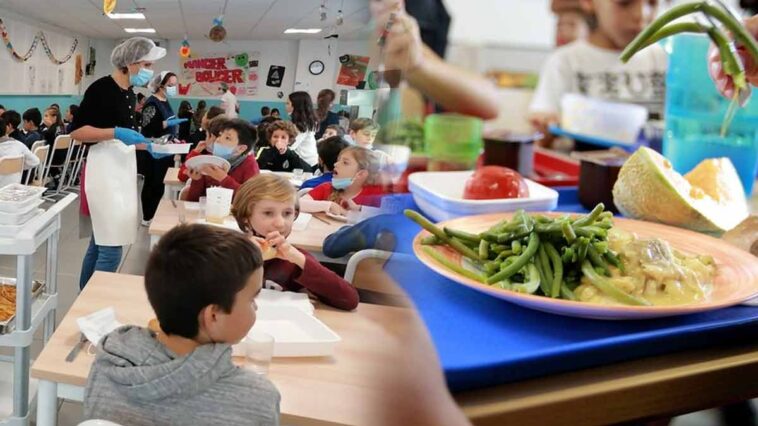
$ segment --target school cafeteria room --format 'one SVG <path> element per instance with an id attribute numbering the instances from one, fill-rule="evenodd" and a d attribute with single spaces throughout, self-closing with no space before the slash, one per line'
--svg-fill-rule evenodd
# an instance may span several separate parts
<path id="1" fill-rule="evenodd" d="M 0 5 L 0 365 L 0 426 L 244 425 L 535 425 L 758 426 L 758 100 L 750 98 L 758 82 L 758 1 L 749 0 L 1 0 Z"/>

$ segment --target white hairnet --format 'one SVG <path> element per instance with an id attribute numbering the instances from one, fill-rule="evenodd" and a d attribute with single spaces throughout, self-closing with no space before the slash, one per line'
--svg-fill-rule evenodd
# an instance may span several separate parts
<path id="1" fill-rule="evenodd" d="M 159 89 L 163 80 L 169 73 L 169 71 L 162 71 L 161 73 L 155 74 L 147 86 L 148 90 L 152 93 L 156 93 Z"/>
<path id="2" fill-rule="evenodd" d="M 154 60 L 158 49 L 153 41 L 144 37 L 132 37 L 117 45 L 112 52 L 111 57 L 111 62 L 115 68 L 123 68 L 135 63 L 145 60 L 149 57 Z"/>

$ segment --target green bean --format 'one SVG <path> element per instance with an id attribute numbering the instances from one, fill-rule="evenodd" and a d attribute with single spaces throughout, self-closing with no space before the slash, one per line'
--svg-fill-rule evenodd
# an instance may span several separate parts
<path id="1" fill-rule="evenodd" d="M 564 246 L 562 249 L 562 253 L 563 252 L 561 256 L 563 263 L 568 263 L 566 264 L 572 263 L 576 261 L 576 253 L 574 249 L 572 247 L 568 246 Z"/>
<path id="2" fill-rule="evenodd" d="M 667 37 L 682 33 L 703 33 L 707 32 L 707 28 L 695 22 L 683 22 L 679 23 L 675 23 L 666 25 L 655 33 L 648 39 L 644 43 L 639 50 L 641 50 Z"/>
<path id="3" fill-rule="evenodd" d="M 533 229 L 539 233 L 562 233 L 563 231 L 560 222 L 553 222 L 551 223 L 536 223 Z"/>
<path id="4" fill-rule="evenodd" d="M 450 260 L 445 256 L 436 250 L 430 247 L 426 246 L 422 248 L 429 256 L 433 258 L 443 266 L 459 274 L 476 281 L 484 283 L 486 279 L 483 275 L 477 273 L 469 270 L 458 264 Z"/>
<path id="5" fill-rule="evenodd" d="M 605 207 L 603 203 L 598 203 L 589 214 L 578 219 L 573 223 L 574 230 L 578 232 L 577 228 L 589 225 L 593 223 L 600 215 L 603 211 Z"/>
<path id="6" fill-rule="evenodd" d="M 549 296 L 551 292 L 551 287 L 550 283 L 552 282 L 553 272 L 547 253 L 544 247 L 541 244 L 538 250 L 537 259 L 544 274 L 545 279 L 541 287 L 544 295 Z"/>
<path id="7" fill-rule="evenodd" d="M 527 263 L 525 267 L 527 270 L 525 281 L 523 284 L 513 284 L 511 288 L 515 291 L 524 293 L 533 294 L 539 288 L 541 283 L 541 279 L 540 274 L 536 266 L 532 263 Z"/>
<path id="8" fill-rule="evenodd" d="M 516 260 L 506 268 L 494 275 L 488 278 L 487 281 L 490 284 L 511 276 L 518 272 L 531 258 L 537 251 L 540 245 L 539 238 L 535 232 L 529 235 L 529 242 L 526 249 L 522 253 Z"/>
<path id="9" fill-rule="evenodd" d="M 488 247 L 489 245 L 487 241 L 485 240 L 480 240 L 479 247 L 479 255 L 480 259 L 488 259 L 489 257 Z"/>
<path id="10" fill-rule="evenodd" d="M 625 268 L 623 263 L 619 258 L 613 251 L 609 250 L 608 251 L 604 253 L 605 258 L 607 259 L 610 264 L 616 267 L 623 273 L 625 273 Z"/>
<path id="11" fill-rule="evenodd" d="M 511 243 L 511 249 L 513 253 L 517 255 L 521 253 L 522 251 L 522 246 L 520 241 L 518 240 L 513 240 Z"/>
<path id="12" fill-rule="evenodd" d="M 423 237 L 420 241 L 422 245 L 439 245 L 444 243 L 437 237 L 433 235 Z"/>
<path id="13" fill-rule="evenodd" d="M 580 236 L 590 238 L 607 238 L 607 231 L 604 229 L 596 226 L 592 226 L 588 225 L 583 227 L 574 227 L 577 235 Z"/>
<path id="14" fill-rule="evenodd" d="M 544 293 L 547 288 L 548 279 L 548 275 L 546 275 L 539 258 L 539 249 L 538 252 L 533 258 L 532 261 L 539 273 L 540 277 L 540 288 Z"/>
<path id="15" fill-rule="evenodd" d="M 477 253 L 476 253 L 470 248 L 456 240 L 452 239 L 441 229 L 436 226 L 423 216 L 417 212 L 412 210 L 406 209 L 403 213 L 410 219 L 417 223 L 423 228 L 440 239 L 442 241 L 450 245 L 455 250 L 461 254 L 472 259 L 478 260 L 479 258 Z"/>
<path id="16" fill-rule="evenodd" d="M 582 237 L 577 240 L 577 260 L 580 264 L 586 259 L 589 243 L 590 240 L 585 237 Z"/>
<path id="17" fill-rule="evenodd" d="M 593 265 L 599 268 L 604 272 L 606 276 L 610 276 L 610 271 L 607 263 L 599 253 L 596 249 L 592 243 L 588 247 L 588 256 Z"/>
<path id="18" fill-rule="evenodd" d="M 495 253 L 499 253 L 510 249 L 510 246 L 495 243 L 491 243 L 489 246 L 489 251 Z"/>
<path id="19" fill-rule="evenodd" d="M 487 276 L 493 275 L 499 270 L 500 264 L 499 262 L 493 261 L 489 261 L 491 262 L 486 262 L 484 265 L 484 269 Z"/>
<path id="20" fill-rule="evenodd" d="M 443 228 L 445 233 L 451 237 L 457 238 L 461 240 L 473 242 L 478 244 L 481 238 L 477 235 L 458 230 L 451 229 L 447 227 Z"/>
<path id="21" fill-rule="evenodd" d="M 560 290 L 561 296 L 564 299 L 575 301 L 578 299 L 576 297 L 572 290 L 568 287 L 566 283 L 564 281 L 561 286 Z"/>
<path id="22" fill-rule="evenodd" d="M 451 241 L 455 241 L 459 244 L 463 245 L 478 253 L 478 248 L 479 244 L 468 240 L 463 240 L 456 237 L 451 237 Z"/>
<path id="23" fill-rule="evenodd" d="M 543 242 L 542 245 L 544 246 L 548 256 L 552 263 L 554 273 L 552 279 L 552 283 L 550 293 L 550 297 L 557 298 L 560 294 L 560 288 L 563 277 L 563 263 L 558 252 L 550 242 Z"/>
<path id="24" fill-rule="evenodd" d="M 530 232 L 522 232 L 524 233 L 517 234 L 511 233 L 505 234 L 501 234 L 498 238 L 497 242 L 502 244 L 503 243 L 508 243 L 514 240 L 523 238 L 528 236 L 532 233 Z"/>
<path id="25" fill-rule="evenodd" d="M 592 244 L 595 249 L 598 253 L 599 254 L 604 254 L 609 250 L 607 241 L 596 241 L 592 243 Z"/>
<path id="26" fill-rule="evenodd" d="M 498 234 L 491 231 L 487 231 L 479 234 L 480 238 L 488 241 L 493 243 L 497 243 Z"/>
<path id="27" fill-rule="evenodd" d="M 561 225 L 564 237 L 569 244 L 573 243 L 573 242 L 577 237 L 577 236 L 570 222 L 568 221 L 562 221 Z"/>
<path id="28" fill-rule="evenodd" d="M 608 279 L 597 274 L 588 260 L 582 263 L 582 271 L 592 284 L 605 294 L 618 302 L 629 305 L 650 306 L 649 302 L 645 300 L 629 294 L 614 286 Z"/>
<path id="29" fill-rule="evenodd" d="M 502 261 L 509 257 L 513 255 L 513 252 L 510 250 L 505 250 L 501 252 L 500 252 L 496 258 L 495 261 Z"/>
<path id="30" fill-rule="evenodd" d="M 607 230 L 610 230 L 613 226 L 613 224 L 611 220 L 607 219 L 602 219 L 604 220 L 596 221 L 593 225 L 593 226 Z"/>
<path id="31" fill-rule="evenodd" d="M 721 132 L 721 136 L 724 137 L 728 129 L 739 105 L 740 92 L 747 87 L 747 83 L 744 71 L 739 64 L 739 60 L 730 47 L 730 43 L 724 34 L 719 30 L 711 27 L 708 31 L 708 35 L 717 47 L 721 58 L 724 73 L 732 78 L 734 84 L 735 90 L 732 100 L 726 112 L 722 123 Z"/>

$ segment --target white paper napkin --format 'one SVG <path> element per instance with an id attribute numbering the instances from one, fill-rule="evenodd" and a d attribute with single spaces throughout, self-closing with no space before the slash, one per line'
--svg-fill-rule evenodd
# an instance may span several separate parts
<path id="1" fill-rule="evenodd" d="M 115 311 L 113 307 L 108 307 L 95 312 L 86 316 L 77 318 L 77 323 L 81 332 L 82 332 L 93 345 L 97 345 L 100 339 L 123 324 L 117 321 Z"/>
<path id="2" fill-rule="evenodd" d="M 312 215 L 308 213 L 300 213 L 297 219 L 293 224 L 292 231 L 302 231 L 306 230 L 308 225 L 312 218 Z"/>

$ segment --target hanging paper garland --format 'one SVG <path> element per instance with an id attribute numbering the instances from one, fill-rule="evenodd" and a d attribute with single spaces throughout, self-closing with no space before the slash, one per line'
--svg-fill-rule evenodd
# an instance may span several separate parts
<path id="1" fill-rule="evenodd" d="M 186 37 L 185 37 L 181 43 L 181 48 L 180 46 L 179 53 L 180 57 L 184 58 L 188 58 L 191 54 L 191 50 L 190 45 Z"/>
<path id="2" fill-rule="evenodd" d="M 103 3 L 103 8 L 104 14 L 108 15 L 109 14 L 113 12 L 114 9 L 115 11 L 117 0 L 104 0 Z"/>
<path id="3" fill-rule="evenodd" d="M 61 60 L 55 58 L 47 42 L 46 35 L 42 32 L 36 34 L 28 51 L 24 55 L 20 55 L 13 47 L 12 43 L 9 38 L 7 30 L 2 19 L 0 19 L 0 34 L 6 47 L 14 58 L 19 61 L 24 62 L 28 61 L 32 56 L 37 47 L 39 42 L 41 41 L 44 50 L 51 61 L 58 65 L 65 63 L 71 59 L 78 45 L 78 39 L 75 38 L 72 46 L 68 54 Z"/>

